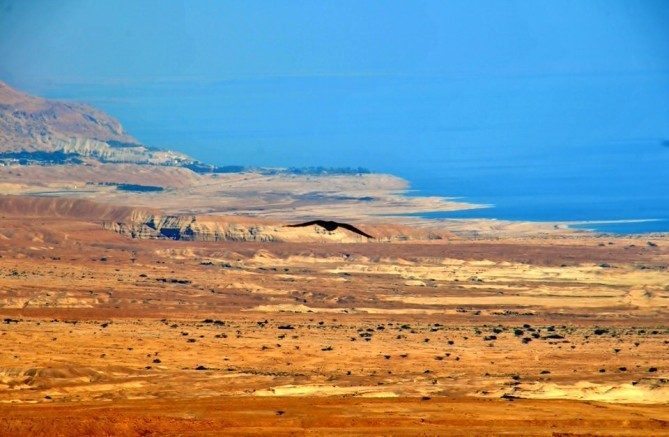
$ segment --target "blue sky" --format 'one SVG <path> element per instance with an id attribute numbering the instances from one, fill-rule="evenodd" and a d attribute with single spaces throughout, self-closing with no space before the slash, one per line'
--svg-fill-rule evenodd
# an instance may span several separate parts
<path id="1" fill-rule="evenodd" d="M 669 136 L 669 1 L 399 1 L 377 2 L 345 1 L 245 1 L 241 2 L 167 1 L 0 1 L 0 79 L 19 88 L 48 97 L 89 101 L 118 117 L 133 135 L 149 145 L 174 147 L 205 160 L 221 163 L 260 165 L 359 165 L 387 171 L 401 171 L 404 166 L 436 172 L 452 164 L 517 166 L 519 159 L 553 160 L 552 150 L 623 144 L 656 143 Z M 335 154 L 323 152 L 331 147 L 339 151 Z"/>
<path id="2" fill-rule="evenodd" d="M 246 1 L 242 2 L 168 1 L 97 1 L 3 0 L 0 48 L 3 76 L 36 86 L 45 81 L 57 83 L 84 83 L 223 80 L 272 77 L 401 75 L 467 76 L 472 75 L 503 76 L 653 73 L 669 68 L 669 5 L 664 1 L 437 1 L 371 2 L 349 1 Z"/>

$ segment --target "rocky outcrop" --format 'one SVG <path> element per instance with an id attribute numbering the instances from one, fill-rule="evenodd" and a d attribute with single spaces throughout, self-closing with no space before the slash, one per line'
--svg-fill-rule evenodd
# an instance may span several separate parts
<path id="1" fill-rule="evenodd" d="M 125 145 L 122 147 L 116 147 L 105 142 L 86 138 L 79 138 L 73 137 L 66 140 L 55 138 L 51 141 L 58 149 L 66 153 L 76 153 L 85 157 L 91 157 L 102 162 L 133 163 L 138 163 L 160 165 L 166 164 L 177 165 L 192 162 L 192 159 L 185 155 L 180 153 L 167 150 L 150 150 L 146 147 L 141 145 Z"/>
<path id="2" fill-rule="evenodd" d="M 376 237 L 372 240 L 349 230 L 340 228 L 330 231 L 319 226 L 291 227 L 281 223 L 263 221 L 241 216 L 226 216 L 164 215 L 155 214 L 149 215 L 134 214 L 135 220 L 117 221 L 104 221 L 104 228 L 132 238 L 141 239 L 164 239 L 213 242 L 221 241 L 258 242 L 295 242 L 304 243 L 308 242 L 353 243 L 422 241 L 439 240 L 451 238 L 451 234 L 445 231 L 392 224 L 363 225 L 363 227 Z"/>
<path id="3" fill-rule="evenodd" d="M 108 221 L 103 223 L 104 228 L 132 238 L 145 239 L 165 239 L 195 241 L 247 241 L 268 242 L 277 240 L 277 226 L 238 223 L 227 221 L 209 220 L 190 215 L 176 216 L 170 216 L 151 215 L 146 217 L 136 217 L 144 219 L 125 222 L 114 222 Z"/>
<path id="4" fill-rule="evenodd" d="M 94 139 L 100 142 L 113 141 L 124 144 L 140 145 L 136 139 L 125 133 L 121 125 L 117 120 L 94 108 L 85 104 L 52 101 L 22 93 L 0 82 L 0 143 L 3 150 L 52 151 L 61 149 L 64 142 L 68 143 L 72 139 Z"/>
<path id="5" fill-rule="evenodd" d="M 53 101 L 22 93 L 0 82 L 0 154 L 8 152 L 54 152 L 73 153 L 103 162 L 118 162 L 166 165 L 183 165 L 193 163 L 193 159 L 181 153 L 147 147 L 126 133 L 118 120 L 88 105 L 77 103 Z"/>

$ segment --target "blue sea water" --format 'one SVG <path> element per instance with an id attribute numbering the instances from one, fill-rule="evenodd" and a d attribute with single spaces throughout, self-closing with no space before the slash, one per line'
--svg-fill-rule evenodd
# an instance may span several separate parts
<path id="1" fill-rule="evenodd" d="M 566 75 L 450 78 L 438 77 L 303 77 L 197 83 L 184 82 L 56 86 L 34 92 L 50 98 L 84 100 L 118 117 L 128 131 L 146 144 L 178 150 L 211 164 L 275 167 L 307 166 L 360 167 L 401 176 L 411 183 L 410 195 L 437 195 L 491 207 L 448 213 L 425 213 L 426 217 L 453 218 L 494 218 L 502 220 L 584 222 L 573 226 L 605 232 L 626 233 L 669 232 L 669 107 L 665 98 L 669 89 L 669 74 Z"/>
<path id="2" fill-rule="evenodd" d="M 434 212 L 420 215 L 429 218 L 455 219 L 476 218 L 526 221 L 569 222 L 571 228 L 592 230 L 600 233 L 629 234 L 669 232 L 669 148 L 656 141 L 640 141 L 635 143 L 583 146 L 573 149 L 543 150 L 535 155 L 500 155 L 486 159 L 470 159 L 459 157 L 441 161 L 433 161 L 417 169 L 398 169 L 397 173 L 411 181 L 412 195 L 432 195 L 453 197 L 463 201 L 487 206 L 486 208 L 447 212 Z"/>

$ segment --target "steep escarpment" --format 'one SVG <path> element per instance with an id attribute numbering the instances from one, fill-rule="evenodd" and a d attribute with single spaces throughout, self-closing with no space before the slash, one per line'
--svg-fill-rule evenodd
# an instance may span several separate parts
<path id="1" fill-rule="evenodd" d="M 104 228 L 132 238 L 143 239 L 165 239 L 195 241 L 252 241 L 267 242 L 276 240 L 277 227 L 236 221 L 200 218 L 192 215 L 183 215 L 179 216 L 171 215 L 150 215 L 145 217 L 135 216 L 135 220 L 123 221 L 107 221 L 102 224 Z"/>
<path id="2" fill-rule="evenodd" d="M 0 82 L 0 139 L 3 149 L 34 151 L 39 150 L 45 151 L 58 149 L 61 144 L 54 143 L 70 139 L 95 139 L 101 142 L 107 141 L 138 146 L 140 141 L 125 133 L 121 125 L 117 120 L 94 108 L 85 104 L 52 101 L 23 93 L 11 88 L 7 84 Z"/>
<path id="3" fill-rule="evenodd" d="M 125 221 L 107 221 L 103 224 L 104 228 L 132 238 L 141 239 L 164 239 L 194 241 L 244 241 L 267 242 L 316 242 L 361 243 L 372 241 L 389 242 L 443 240 L 454 238 L 452 234 L 442 229 L 434 229 L 393 224 L 355 224 L 374 236 L 372 240 L 343 228 L 330 231 L 316 225 L 304 227 L 291 227 L 284 223 L 272 222 L 249 217 L 235 216 L 160 215 L 150 215 L 146 216 L 136 215 L 135 220 Z"/>
<path id="4" fill-rule="evenodd" d="M 129 162 L 155 164 L 185 165 L 194 162 L 191 158 L 180 153 L 147 147 L 125 132 L 120 122 L 107 114 L 91 106 L 79 103 L 54 101 L 32 96 L 18 91 L 0 81 L 0 158 L 7 160 L 43 162 L 78 162 L 77 158 L 88 158 L 106 162 Z"/>
<path id="5" fill-rule="evenodd" d="M 0 195 L 0 217 L 10 219 L 18 219 L 30 221 L 48 219 L 56 219 L 74 222 L 94 223 L 106 230 L 115 232 L 133 239 L 158 239 L 213 242 L 222 241 L 253 242 L 325 242 L 358 243 L 367 242 L 368 239 L 345 229 L 329 231 L 318 226 L 312 226 L 299 228 L 289 227 L 285 223 L 244 216 L 213 216 L 185 214 L 181 215 L 163 214 L 156 210 L 100 203 L 86 199 L 38 196 Z M 447 231 L 437 232 L 394 224 L 357 225 L 376 237 L 375 241 L 439 240 L 453 237 Z"/>

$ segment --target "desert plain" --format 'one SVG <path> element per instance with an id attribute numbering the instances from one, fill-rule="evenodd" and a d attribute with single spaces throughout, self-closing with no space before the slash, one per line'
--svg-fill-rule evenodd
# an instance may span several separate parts
<path id="1" fill-rule="evenodd" d="M 456 199 L 417 196 L 400 177 L 358 171 L 223 168 L 207 165 L 179 153 L 145 146 L 124 132 L 118 121 L 86 105 L 30 97 L 0 82 L 0 435 L 226 435 L 669 435 L 669 235 L 614 236 L 574 230 L 569 223 L 508 222 L 499 220 L 425 220 L 420 213 L 482 207 Z M 318 225 L 287 227 L 314 220 L 338 221 L 354 227 L 330 230 Z"/>
<path id="2" fill-rule="evenodd" d="M 182 210 L 190 203 L 186 194 L 161 194 L 182 200 L 179 206 L 157 211 L 159 198 L 152 194 L 110 195 L 16 193 L 0 197 L 0 432 L 4 435 L 50 434 L 61 435 L 175 435 L 235 433 L 386 434 L 669 435 L 669 328 L 667 324 L 669 293 L 669 238 L 661 235 L 630 237 L 603 236 L 550 226 L 431 222 L 408 218 L 379 218 L 350 196 L 367 178 L 350 177 L 348 191 L 338 187 L 304 201 L 299 183 L 278 180 L 293 197 L 263 216 L 217 214 L 215 204 L 207 212 Z M 285 203 L 301 211 L 297 218 L 320 217 L 330 209 L 358 211 L 347 218 L 377 238 L 369 240 L 342 229 L 329 232 L 318 227 L 286 228 L 294 212 Z M 272 209 L 265 195 L 247 207 Z"/>

